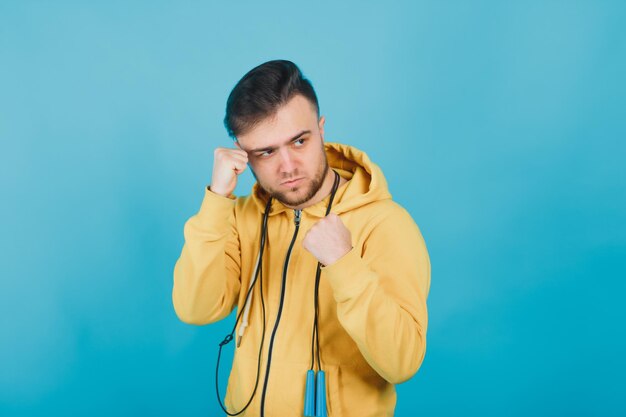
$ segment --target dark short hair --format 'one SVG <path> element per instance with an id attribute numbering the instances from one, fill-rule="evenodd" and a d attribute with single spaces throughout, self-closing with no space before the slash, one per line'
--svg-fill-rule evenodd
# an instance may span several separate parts
<path id="1" fill-rule="evenodd" d="M 299 94 L 305 97 L 315 108 L 319 120 L 319 106 L 316 94 L 310 81 L 304 77 L 301 71 L 293 62 L 286 60 L 272 60 L 257 66 L 244 75 L 237 83 L 231 92 L 227 100 L 224 124 L 229 136 L 234 139 L 238 136 L 245 134 L 251 130 L 261 121 L 275 114 L 281 106 L 287 103 L 290 99 Z"/>

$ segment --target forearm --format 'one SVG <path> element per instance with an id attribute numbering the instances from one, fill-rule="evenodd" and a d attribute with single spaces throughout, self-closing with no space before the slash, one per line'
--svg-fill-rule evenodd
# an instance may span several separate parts
<path id="1" fill-rule="evenodd" d="M 238 242 L 231 219 L 233 207 L 232 200 L 210 195 L 208 190 L 200 211 L 186 222 L 184 228 L 185 241 L 181 254 L 174 267 L 174 281 L 172 293 L 173 304 L 177 315 L 184 322 L 195 324 L 207 324 L 224 318 L 232 311 L 239 289 L 239 253 Z"/>
<path id="2" fill-rule="evenodd" d="M 355 249 L 351 251 L 334 264 L 324 269 L 333 289 L 339 320 L 346 331 L 353 339 L 366 360 L 383 378 L 393 383 L 400 383 L 406 381 L 417 372 L 425 356 L 427 320 L 426 295 L 420 294 L 419 285 L 414 285 L 417 280 L 426 280 L 425 276 L 420 277 L 417 275 L 428 273 L 426 269 L 409 272 L 405 270 L 397 271 L 405 276 L 395 276 L 395 287 L 389 285 L 389 278 L 383 277 L 368 266 Z M 404 285 L 404 291 L 397 291 Z"/>

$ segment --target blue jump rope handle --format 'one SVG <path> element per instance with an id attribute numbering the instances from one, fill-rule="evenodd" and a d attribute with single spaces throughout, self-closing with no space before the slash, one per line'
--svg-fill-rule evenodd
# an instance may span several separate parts
<path id="1" fill-rule="evenodd" d="M 325 375 L 324 371 L 320 370 L 317 372 L 316 403 L 316 417 L 327 417 L 326 400 L 326 388 Z"/>
<path id="2" fill-rule="evenodd" d="M 312 370 L 308 370 L 306 377 L 306 389 L 305 393 L 304 414 L 302 414 L 306 417 L 316 417 L 315 414 L 315 372 Z"/>

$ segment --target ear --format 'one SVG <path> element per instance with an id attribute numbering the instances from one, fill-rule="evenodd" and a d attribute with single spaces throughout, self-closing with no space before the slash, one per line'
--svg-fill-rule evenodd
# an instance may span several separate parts
<path id="1" fill-rule="evenodd" d="M 325 117 L 323 116 L 321 116 L 318 123 L 319 130 L 322 142 L 324 142 L 324 129 Z"/>

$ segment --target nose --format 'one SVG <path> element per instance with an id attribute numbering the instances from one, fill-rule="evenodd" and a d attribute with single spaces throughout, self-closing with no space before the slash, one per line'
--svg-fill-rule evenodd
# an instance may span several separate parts
<path id="1" fill-rule="evenodd" d="M 296 162 L 293 156 L 288 149 L 282 149 L 279 151 L 280 163 L 279 169 L 281 174 L 291 174 L 295 172 L 296 166 Z"/>

